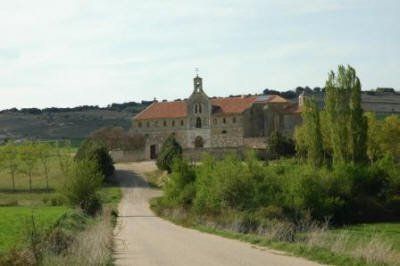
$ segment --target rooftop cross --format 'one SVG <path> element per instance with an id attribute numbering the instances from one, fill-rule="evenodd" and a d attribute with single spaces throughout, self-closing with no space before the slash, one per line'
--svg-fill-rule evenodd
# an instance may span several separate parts
<path id="1" fill-rule="evenodd" d="M 195 69 L 196 76 L 198 77 L 199 72 L 199 68 L 197 66 Z"/>

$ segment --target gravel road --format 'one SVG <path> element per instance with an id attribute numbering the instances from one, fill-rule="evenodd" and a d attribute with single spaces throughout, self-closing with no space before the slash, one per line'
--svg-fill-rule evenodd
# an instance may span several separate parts
<path id="1" fill-rule="evenodd" d="M 271 265 L 275 266 L 284 265 L 319 265 L 304 259 L 285 255 L 280 252 L 259 247 L 236 240 L 232 240 L 186 228 L 180 227 L 158 217 L 150 210 L 148 202 L 151 198 L 162 194 L 159 190 L 149 188 L 142 174 L 147 171 L 155 170 L 154 162 L 142 162 L 134 163 L 116 164 L 117 174 L 123 193 L 123 198 L 119 206 L 119 212 L 120 216 L 115 231 L 115 251 L 114 256 L 116 265 L 127 265 L 150 266 L 160 265 L 165 266 L 218 266 L 225 265 L 229 266 L 244 265 Z"/>

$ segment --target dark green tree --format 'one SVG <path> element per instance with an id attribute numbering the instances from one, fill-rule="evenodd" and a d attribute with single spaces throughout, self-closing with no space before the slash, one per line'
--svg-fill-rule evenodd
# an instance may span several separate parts
<path id="1" fill-rule="evenodd" d="M 269 156 L 272 159 L 276 159 L 282 156 L 293 156 L 295 153 L 295 145 L 292 139 L 287 138 L 277 131 L 273 131 L 267 140 L 267 148 Z"/>
<path id="2" fill-rule="evenodd" d="M 78 150 L 77 154 L 75 156 L 75 161 L 93 161 L 97 166 L 99 170 L 104 176 L 106 179 L 113 175 L 115 169 L 113 163 L 112 159 L 105 144 L 99 141 L 97 141 L 90 139 L 86 139 L 82 144 Z"/>
<path id="3" fill-rule="evenodd" d="M 175 136 L 174 134 L 171 134 L 165 141 L 162 146 L 161 150 L 157 158 L 157 163 L 156 161 L 157 167 L 161 170 L 165 170 L 169 172 L 167 173 L 171 173 L 173 164 L 175 159 L 183 157 L 182 156 L 182 148 L 180 144 L 176 141 Z"/>
<path id="4" fill-rule="evenodd" d="M 349 66 L 349 70 L 350 80 L 353 82 L 351 88 L 351 119 L 350 123 L 351 135 L 351 147 L 352 161 L 355 163 L 363 163 L 368 161 L 367 152 L 367 142 L 368 126 L 368 122 L 367 118 L 364 114 L 363 110 L 361 106 L 361 86 L 359 78 L 357 77 L 354 69 Z"/>

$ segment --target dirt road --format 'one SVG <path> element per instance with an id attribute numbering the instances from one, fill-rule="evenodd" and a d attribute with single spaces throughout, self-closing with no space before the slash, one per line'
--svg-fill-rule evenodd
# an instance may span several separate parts
<path id="1" fill-rule="evenodd" d="M 255 247 L 246 243 L 196 231 L 178 226 L 155 216 L 149 208 L 148 200 L 160 194 L 160 190 L 150 189 L 141 174 L 146 171 L 155 169 L 154 163 L 150 162 L 139 163 L 117 164 L 117 175 L 123 191 L 123 198 L 119 207 L 119 213 L 118 224 L 115 230 L 115 265 L 131 265 L 146 266 L 150 265 L 175 266 L 210 266 L 263 265 L 319 265 L 301 258 L 286 256 L 278 252 Z"/>

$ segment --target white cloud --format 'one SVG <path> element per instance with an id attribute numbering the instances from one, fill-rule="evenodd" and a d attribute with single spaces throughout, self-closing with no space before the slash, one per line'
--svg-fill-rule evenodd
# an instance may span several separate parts
<path id="1" fill-rule="evenodd" d="M 314 0 L 310 1 L 217 1 L 127 1 L 77 1 L 4 1 L 0 0 L 0 108 L 31 106 L 68 106 L 82 104 L 106 104 L 113 102 L 147 99 L 155 97 L 172 99 L 187 97 L 191 89 L 191 79 L 194 67 L 198 66 L 205 79 L 206 89 L 210 95 L 221 95 L 258 92 L 265 87 L 285 89 L 299 85 L 322 86 L 328 70 L 341 63 L 350 63 L 360 69 L 367 87 L 373 87 L 382 84 L 400 87 L 397 59 L 400 31 L 395 23 L 397 2 L 387 0 L 387 9 L 381 0 L 378 8 L 375 2 Z M 359 28 L 366 21 L 374 21 L 369 25 L 367 37 Z M 389 66 L 388 73 L 379 68 L 379 59 Z M 383 26 L 392 30 L 382 31 Z M 383 46 L 386 54 L 381 53 Z"/>

